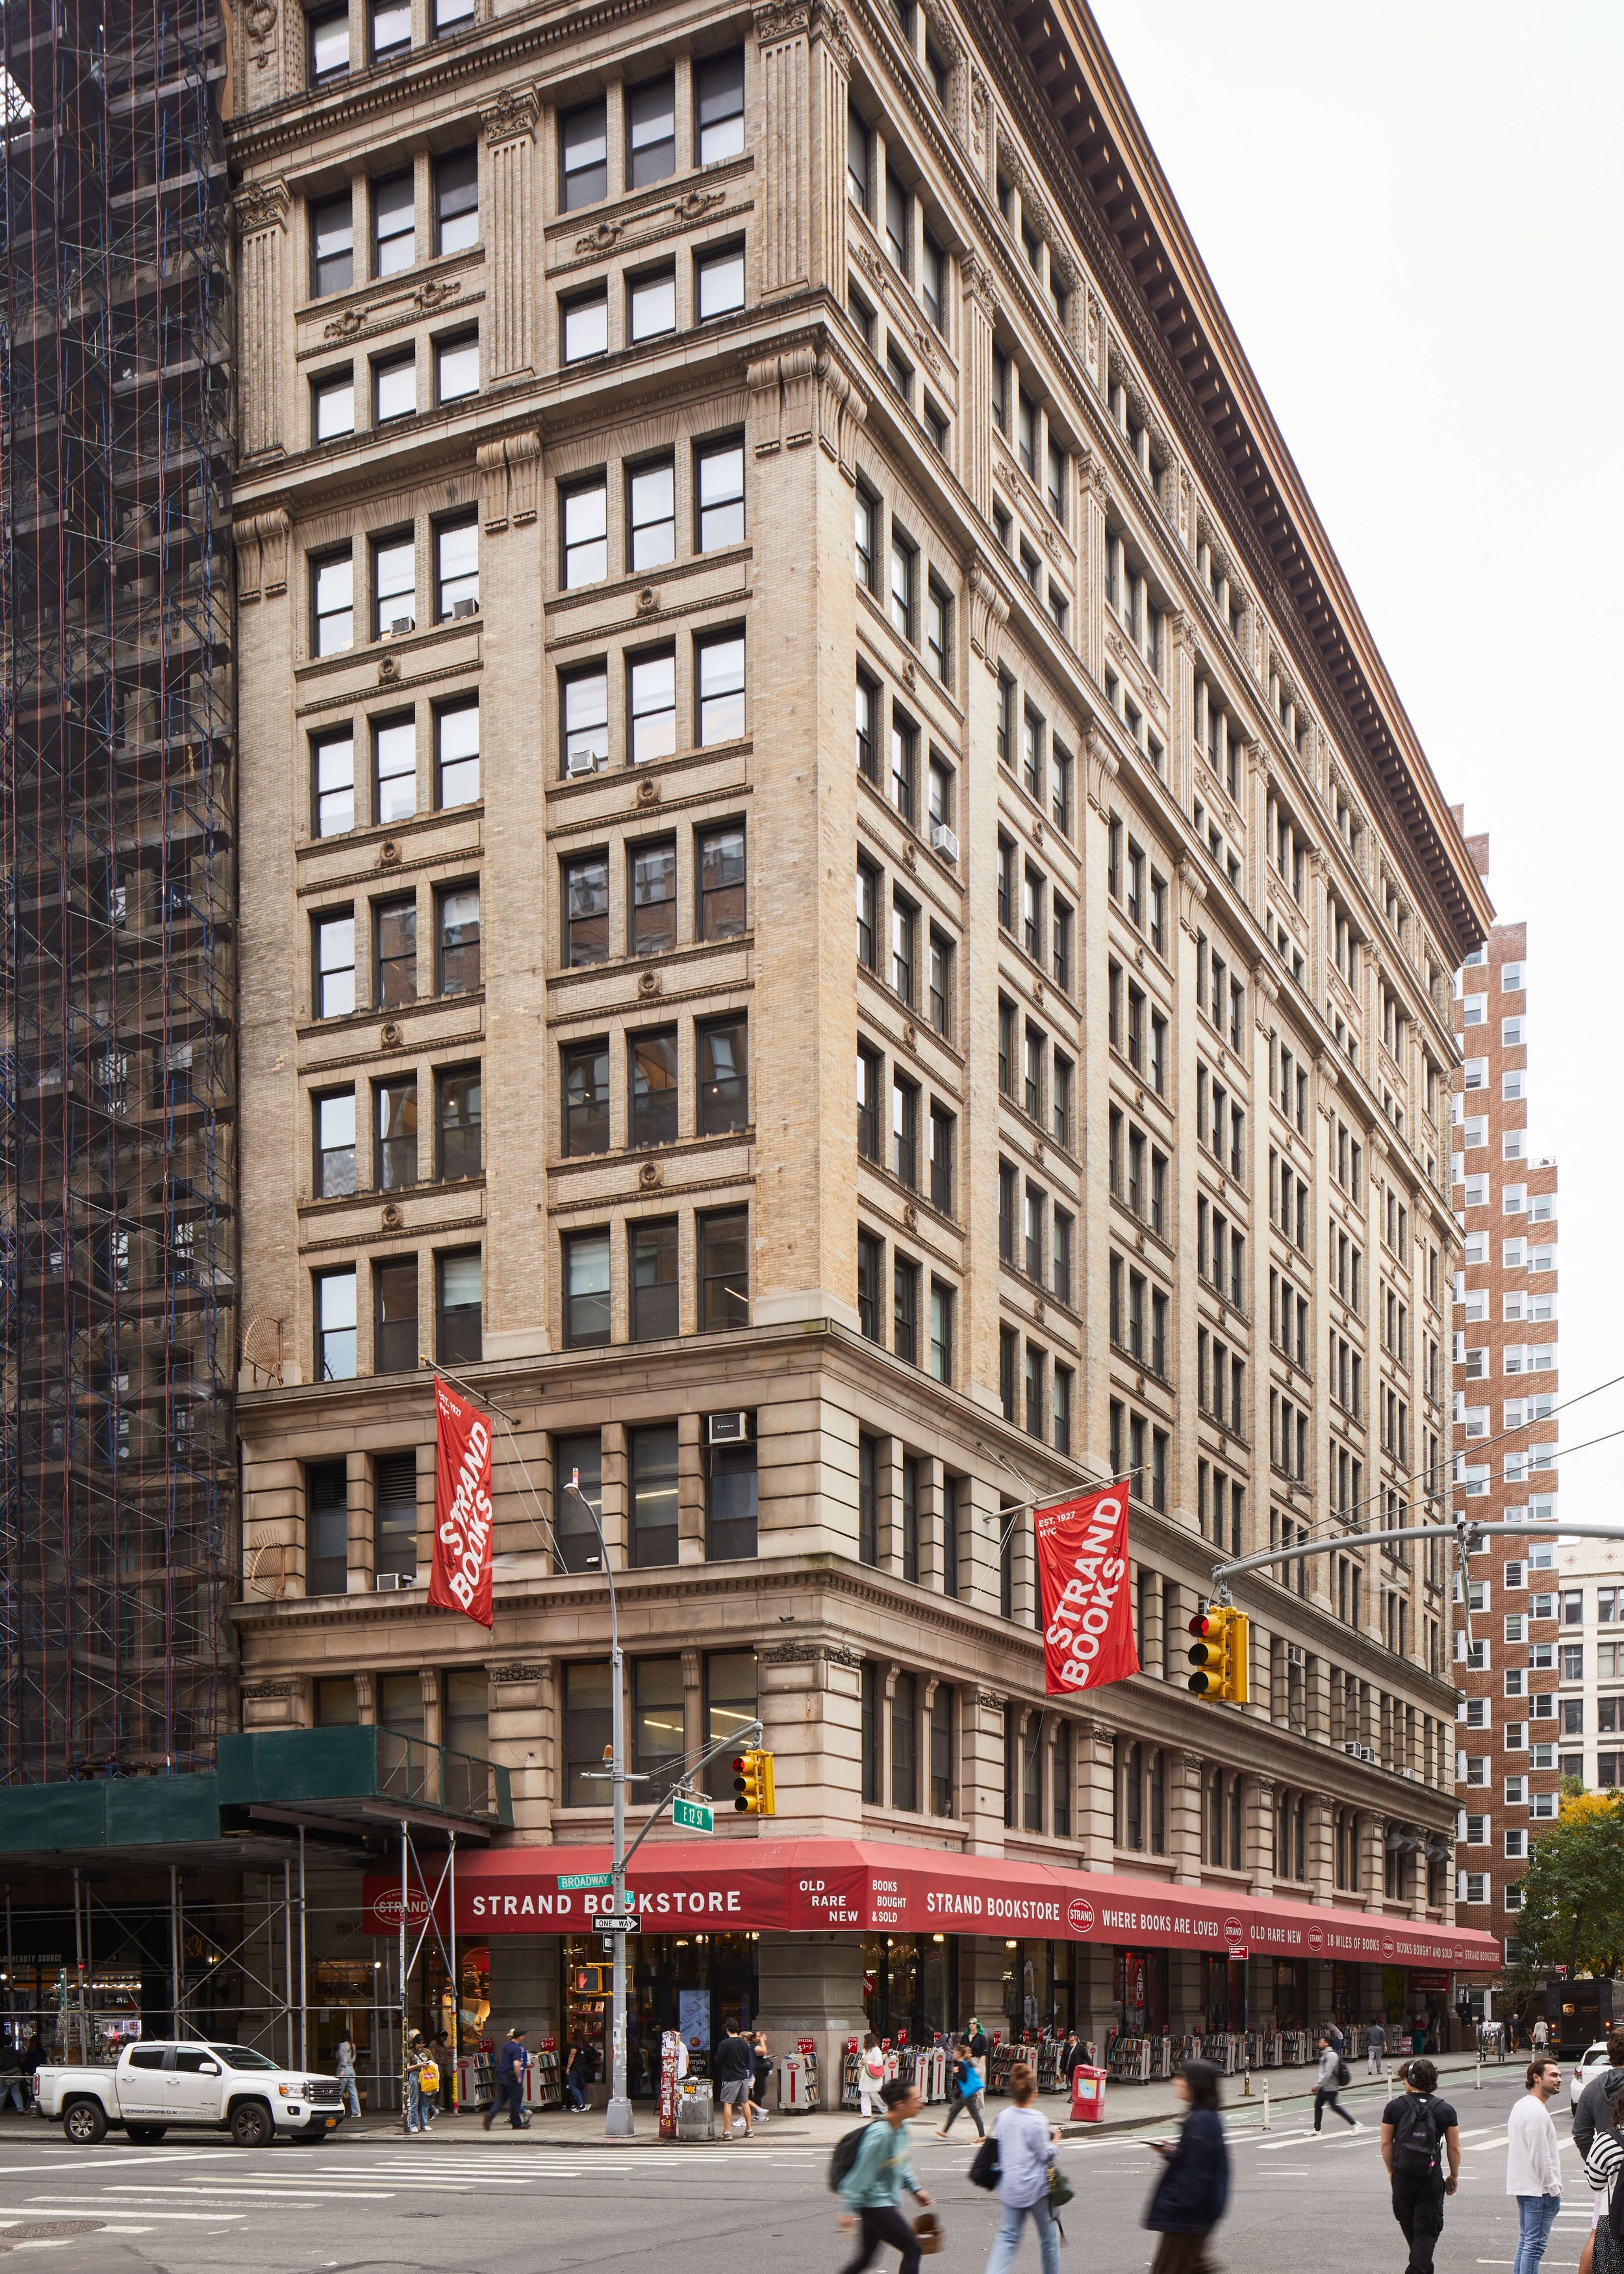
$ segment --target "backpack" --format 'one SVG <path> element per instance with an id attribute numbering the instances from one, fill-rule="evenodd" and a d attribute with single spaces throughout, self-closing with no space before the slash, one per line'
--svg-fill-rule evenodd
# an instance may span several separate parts
<path id="1" fill-rule="evenodd" d="M 831 2154 L 828 2169 L 828 2186 L 833 2191 L 838 2192 L 853 2169 L 869 2126 L 866 2123 L 849 2130 L 838 2140 Z"/>
<path id="2" fill-rule="evenodd" d="M 1351 2074 L 1346 2060 L 1339 2058 L 1335 2073 L 1336 2086 L 1340 2090 L 1350 2086 L 1352 2081 Z"/>
<path id="3" fill-rule="evenodd" d="M 996 2188 L 1002 2176 L 1000 2154 L 996 2133 L 986 2136 L 979 2145 L 967 2174 L 971 2183 L 979 2188 L 989 2191 Z"/>
<path id="4" fill-rule="evenodd" d="M 1418 2176 L 1431 2173 L 1440 2167 L 1440 2128 L 1432 2101 L 1429 2096 L 1407 2096 L 1405 2105 L 1395 2127 L 1392 2151 L 1394 2167 Z"/>

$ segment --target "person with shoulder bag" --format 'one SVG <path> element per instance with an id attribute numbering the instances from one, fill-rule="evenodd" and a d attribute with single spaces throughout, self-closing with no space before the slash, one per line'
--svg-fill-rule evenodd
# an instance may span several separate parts
<path id="1" fill-rule="evenodd" d="M 1161 2237 L 1151 2274 L 1211 2274 L 1206 2245 L 1227 2207 L 1230 2169 L 1220 2113 L 1219 2072 L 1213 2063 L 1192 2059 L 1175 2079 L 1177 2093 L 1188 2108 L 1177 2140 L 1148 2142 L 1167 2161 L 1145 2217 L 1145 2225 Z"/>
<path id="2" fill-rule="evenodd" d="M 1350 2072 L 1327 2029 L 1321 2032 L 1320 2064 L 1313 2101 L 1313 2130 L 1316 2136 L 1320 2135 L 1324 2109 L 1328 2106 L 1353 2129 L 1363 2128 L 1350 2112 L 1342 2108 L 1338 2099 L 1338 2091 L 1350 2082 Z"/>
<path id="3" fill-rule="evenodd" d="M 1410 2249 L 1407 2274 L 1432 2274 L 1434 2250 L 1444 2225 L 1445 2200 L 1457 2187 L 1461 2154 L 1457 2113 L 1452 2105 L 1436 2097 L 1437 2074 L 1434 2062 L 1424 2058 L 1404 2063 L 1401 2076 L 1405 2090 L 1387 2102 L 1382 2112 L 1380 2139 L 1383 2160 L 1390 2179 L 1393 2210 Z"/>
<path id="4" fill-rule="evenodd" d="M 1025 2222 L 1029 2216 L 1038 2232 L 1041 2274 L 1059 2274 L 1059 2231 L 1050 2202 L 1056 2172 L 1056 2149 L 1061 2135 L 1035 2108 L 1037 2076 L 1029 2063 L 1016 2060 L 1011 2068 L 1007 2085 L 1011 2105 L 1000 2112 L 993 2129 L 999 2169 L 996 2191 L 1004 2213 L 988 2262 L 986 2274 L 1007 2274 L 1017 2255 Z"/>
<path id="5" fill-rule="evenodd" d="M 836 2181 L 844 2208 L 838 2222 L 842 2228 L 858 2230 L 858 2249 L 842 2274 L 862 2274 L 882 2245 L 896 2248 L 901 2255 L 898 2274 L 919 2274 L 921 2251 L 920 2236 L 901 2212 L 900 2199 L 905 2188 L 924 2208 L 932 2200 L 918 2185 L 909 2154 L 906 2123 L 921 2108 L 920 2095 L 913 2082 L 897 2077 L 880 2087 L 881 2120 L 871 2122 L 855 2135 L 855 2151 Z"/>
<path id="6" fill-rule="evenodd" d="M 984 2088 L 981 2073 L 971 2052 L 968 2041 L 964 2039 L 955 2050 L 951 2074 L 951 2101 L 944 2125 L 936 2128 L 936 2137 L 946 2138 L 959 2115 L 967 2110 L 974 2124 L 979 2139 L 987 2137 L 983 2118 Z"/>
<path id="7" fill-rule="evenodd" d="M 1583 2247 L 1578 2274 L 1624 2274 L 1624 2187 L 1618 2184 L 1624 2161 L 1624 2069 L 1608 2075 L 1615 2089 L 1603 2103 L 1600 2116 L 1582 2151 L 1585 2177 L 1594 2195 L 1592 2231 Z M 1575 2138 L 1579 2128 L 1575 2112 Z"/>
<path id="8" fill-rule="evenodd" d="M 885 2057 L 876 2033 L 870 2030 L 866 2033 L 859 2059 L 858 2082 L 861 2111 L 867 2117 L 872 2118 L 882 2113 L 882 2089 L 885 2082 Z"/>

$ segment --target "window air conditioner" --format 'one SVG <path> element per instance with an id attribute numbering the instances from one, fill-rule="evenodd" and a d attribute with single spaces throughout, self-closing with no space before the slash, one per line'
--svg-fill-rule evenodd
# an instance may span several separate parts
<path id="1" fill-rule="evenodd" d="M 1361 1760 L 1374 1765 L 1377 1760 L 1377 1754 L 1373 1747 L 1361 1746 L 1358 1750 L 1358 1756 Z"/>
<path id="2" fill-rule="evenodd" d="M 748 1441 L 751 1434 L 751 1416 L 749 1412 L 741 1411 L 711 1414 L 707 1417 L 707 1442 L 711 1446 L 741 1443 Z"/>
<path id="3" fill-rule="evenodd" d="M 450 613 L 453 620 L 471 617 L 478 614 L 478 602 L 470 597 L 455 600 Z"/>
<path id="4" fill-rule="evenodd" d="M 375 1577 L 375 1590 L 379 1592 L 396 1591 L 415 1586 L 417 1583 L 415 1573 L 410 1575 L 401 1573 L 377 1573 Z"/>
<path id="5" fill-rule="evenodd" d="M 956 862 L 959 856 L 959 843 L 955 833 L 944 821 L 932 817 L 929 823 L 929 840 L 932 849 L 939 853 L 948 861 Z"/>
<path id="6" fill-rule="evenodd" d="M 386 636 L 391 638 L 401 637 L 415 631 L 415 618 L 410 615 L 395 618 L 390 621 Z"/>
<path id="7" fill-rule="evenodd" d="M 1343 1748 L 1345 1754 L 1350 1757 L 1357 1758 L 1360 1753 L 1360 1749 L 1357 1742 L 1345 1742 Z"/>
<path id="8" fill-rule="evenodd" d="M 567 757 L 566 766 L 567 777 L 572 779 L 584 776 L 594 772 L 598 770 L 600 761 L 594 753 L 571 753 Z"/>

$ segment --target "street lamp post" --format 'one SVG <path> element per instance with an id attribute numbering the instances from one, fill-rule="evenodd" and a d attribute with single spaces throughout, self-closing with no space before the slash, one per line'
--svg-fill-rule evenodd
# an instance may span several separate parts
<path id="1" fill-rule="evenodd" d="M 612 1567 L 598 1511 L 580 1487 L 577 1471 L 571 1472 L 568 1488 L 586 1510 L 599 1540 L 601 1565 L 608 1588 L 611 1627 L 612 1710 L 611 1767 L 613 1819 L 612 1901 L 616 1918 L 625 1916 L 625 1772 L 622 1660 L 618 1631 L 618 1609 Z M 631 2138 L 634 2135 L 633 2113 L 627 2089 L 626 1938 L 623 1928 L 613 1933 L 611 2055 L 611 2092 L 605 2113 L 605 2138 Z"/>

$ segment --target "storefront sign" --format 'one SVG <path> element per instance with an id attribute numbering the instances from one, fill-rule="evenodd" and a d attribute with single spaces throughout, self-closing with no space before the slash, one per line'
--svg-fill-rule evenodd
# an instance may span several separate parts
<path id="1" fill-rule="evenodd" d="M 1478 1969 L 1500 1962 L 1492 1937 L 1360 1910 L 1233 1896 L 1181 1885 L 1072 1871 L 1035 1863 L 858 1841 L 717 1839 L 650 1842 L 628 1871 L 627 1903 L 646 1935 L 772 1931 L 1020 1935 L 1155 1949 Z M 605 1851 L 517 1845 L 458 1857 L 455 1927 L 459 1935 L 598 1933 L 610 1902 Z M 368 1931 L 387 1935 L 397 1931 L 400 1883 L 381 1874 L 365 1883 Z M 412 1916 L 425 1916 L 427 1901 L 412 1890 Z M 450 1924 L 446 1893 L 438 1904 L 441 1926 Z"/>
<path id="2" fill-rule="evenodd" d="M 492 1579 L 491 1434 L 486 1418 L 436 1377 L 436 1484 L 433 1558 L 427 1600 L 432 1606 L 462 1612 L 488 1629 L 492 1626 Z"/>
<path id="3" fill-rule="evenodd" d="M 1035 1511 L 1034 1530 L 1043 1618 L 1046 1689 L 1052 1695 L 1077 1693 L 1124 1680 L 1139 1670 L 1130 1604 L 1127 1530 L 1128 1493 L 1125 1485 L 1116 1485 Z"/>

